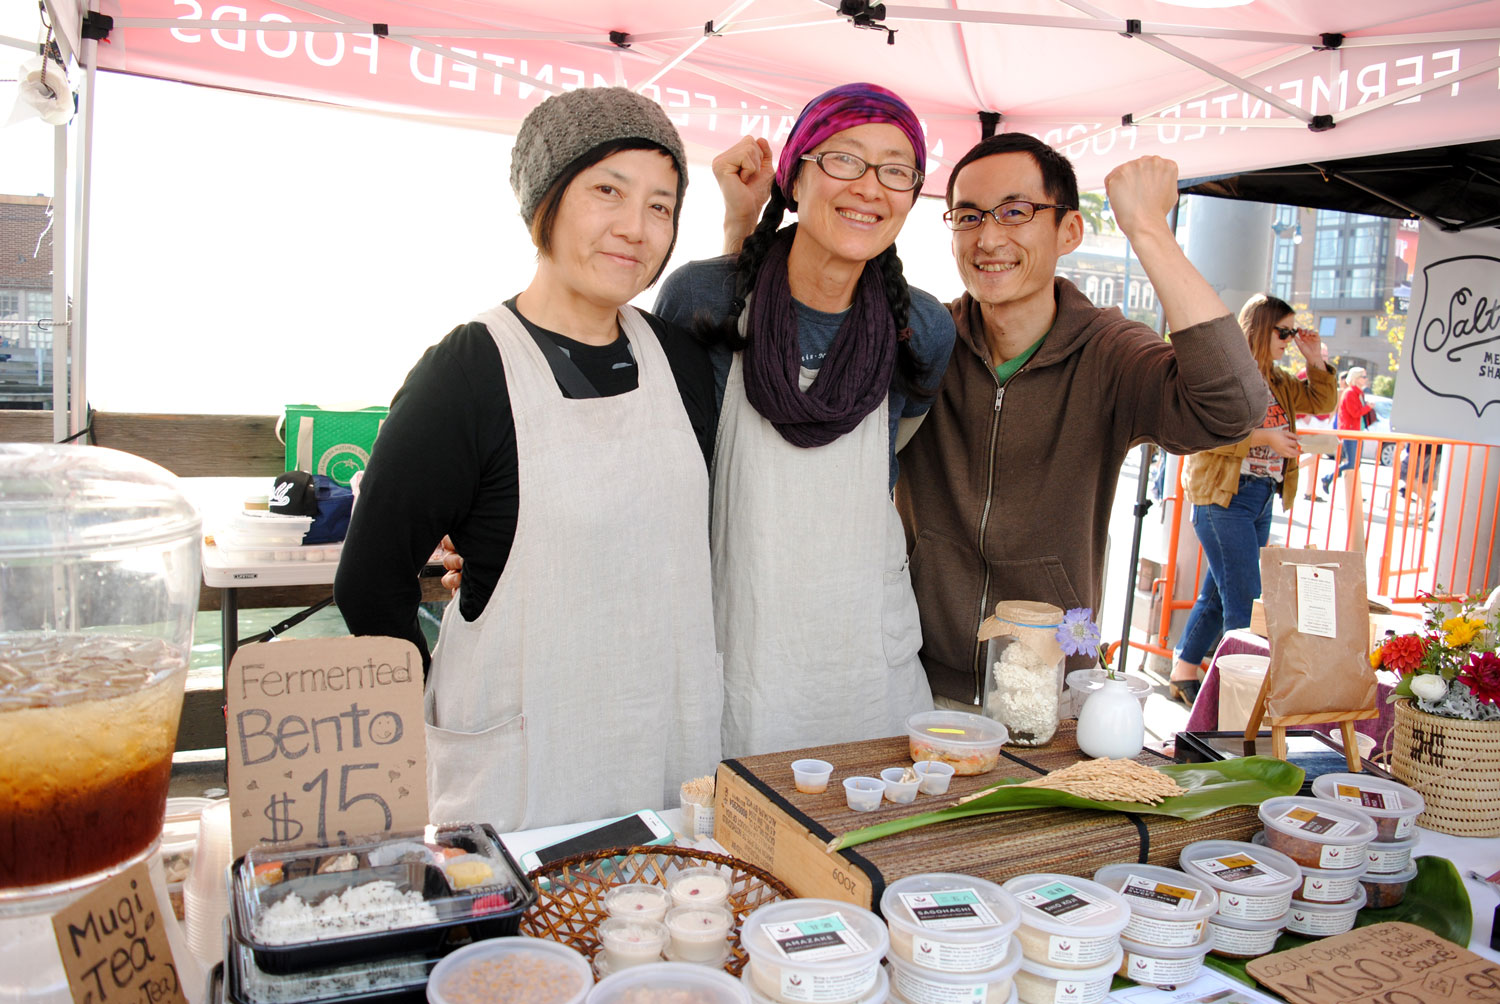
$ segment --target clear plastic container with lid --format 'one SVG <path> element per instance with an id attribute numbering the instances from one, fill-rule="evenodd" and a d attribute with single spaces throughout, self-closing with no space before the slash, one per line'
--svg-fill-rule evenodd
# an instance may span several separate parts
<path id="1" fill-rule="evenodd" d="M 1120 936 L 1144 945 L 1167 947 L 1184 947 L 1196 945 L 1203 940 L 1206 920 L 1218 910 L 1218 896 L 1214 888 L 1204 880 L 1177 870 L 1158 866 L 1122 863 L 1105 866 L 1094 873 L 1094 880 L 1124 896 L 1130 905 L 1131 917 Z"/>
<path id="2" fill-rule="evenodd" d="M 235 938 L 253 950 L 258 965 L 267 972 L 284 973 L 351 962 L 381 954 L 438 950 L 451 928 L 465 924 L 477 939 L 515 934 L 521 914 L 535 901 L 536 893 L 489 824 L 457 824 L 358 840 L 339 847 L 256 846 L 232 866 L 230 918 Z M 394 859 L 384 852 L 393 845 L 403 849 Z"/>
<path id="3" fill-rule="evenodd" d="M 1112 982 L 1123 960 L 1123 950 L 1117 946 L 1109 957 L 1097 965 L 1083 969 L 1058 967 L 1034 961 L 1024 956 L 1014 978 L 1018 999 L 1023 1004 L 1055 1004 L 1060 1001 L 1069 1004 L 1099 1004 L 1108 996 Z"/>
<path id="4" fill-rule="evenodd" d="M 411 995 L 419 999 L 438 959 L 422 953 L 381 957 L 351 964 L 287 974 L 266 973 L 257 967 L 250 949 L 231 940 L 225 960 L 225 994 L 230 1004 L 311 1004 L 322 1001 L 342 1001 L 352 997 Z"/>
<path id="5" fill-rule="evenodd" d="M 885 1004 L 892 999 L 889 975 L 885 966 L 877 969 L 876 980 L 869 992 L 853 1004 Z M 747 967 L 741 974 L 741 982 L 748 992 L 752 1004 L 780 1004 L 777 1000 L 760 993 L 753 984 L 750 971 Z"/>
<path id="6" fill-rule="evenodd" d="M 433 970 L 426 989 L 428 1004 L 494 1004 L 501 1001 L 524 1001 L 528 1004 L 582 1004 L 594 985 L 592 970 L 583 955 L 571 948 L 548 940 L 526 937 L 501 937 L 480 941 L 460 949 L 445 957 Z"/>
<path id="7" fill-rule="evenodd" d="M 1271 849 L 1240 841 L 1207 840 L 1190 843 L 1179 853 L 1179 864 L 1185 873 L 1202 878 L 1219 893 L 1218 915 L 1244 920 L 1264 920 L 1283 916 L 1290 907 L 1291 897 L 1302 881 L 1300 867 L 1289 857 Z"/>
<path id="8" fill-rule="evenodd" d="M 1203 939 L 1194 945 L 1169 947 L 1146 945 L 1121 937 L 1123 957 L 1118 974 L 1139 984 L 1163 987 L 1174 987 L 1190 982 L 1198 976 L 1205 957 L 1213 946 L 1214 933 L 1212 928 L 1206 928 Z"/>
<path id="9" fill-rule="evenodd" d="M 723 971 L 685 963 L 663 962 L 638 966 L 606 976 L 587 993 L 586 1004 L 659 1004 L 664 1000 L 679 1004 L 751 1004 L 751 995 L 743 984 Z"/>
<path id="10" fill-rule="evenodd" d="M 1417 864 L 1413 863 L 1401 873 L 1389 874 L 1365 873 L 1359 880 L 1367 896 L 1367 906 L 1372 909 L 1383 909 L 1398 905 L 1404 898 L 1407 886 L 1418 874 Z"/>
<path id="11" fill-rule="evenodd" d="M 1262 920 L 1250 920 L 1216 915 L 1210 919 L 1209 926 L 1214 935 L 1212 954 L 1228 958 L 1246 959 L 1259 957 L 1272 951 L 1285 926 L 1286 915 Z"/>
<path id="12" fill-rule="evenodd" d="M 1299 901 L 1294 903 L 1286 918 L 1286 930 L 1310 938 L 1319 938 L 1346 933 L 1353 928 L 1357 913 L 1366 905 L 1366 891 L 1361 887 L 1354 898 L 1343 903 L 1329 904 Z"/>
<path id="13" fill-rule="evenodd" d="M 1347 803 L 1300 796 L 1282 796 L 1268 799 L 1259 806 L 1258 814 L 1264 825 L 1267 846 L 1288 856 L 1300 865 L 1328 869 L 1356 868 L 1364 865 L 1367 846 L 1374 837 L 1376 828 L 1369 816 L 1360 809 Z"/>
<path id="14" fill-rule="evenodd" d="M 1332 773 L 1319 776 L 1312 782 L 1312 793 L 1314 797 L 1357 807 L 1374 821 L 1376 828 L 1375 842 L 1391 842 L 1405 840 L 1413 835 L 1418 817 L 1425 809 L 1425 801 L 1417 791 L 1401 783 L 1361 773 Z"/>
<path id="15" fill-rule="evenodd" d="M 939 761 L 951 764 L 958 775 L 967 776 L 986 773 L 998 764 L 1001 748 L 1010 738 L 1004 725 L 983 716 L 959 711 L 935 710 L 911 715 L 906 721 L 909 737 L 909 752 L 913 761 Z"/>
<path id="16" fill-rule="evenodd" d="M 1005 1004 L 1014 995 L 1014 976 L 1021 963 L 1022 957 L 1018 942 L 1011 941 L 999 965 L 985 971 L 975 972 L 947 972 L 911 963 L 894 954 L 890 958 L 890 971 L 893 993 L 897 1000 L 911 1004 L 946 1004 L 957 1001 L 975 1004 Z"/>
<path id="17" fill-rule="evenodd" d="M 1015 898 L 996 884 L 974 877 L 950 873 L 929 873 L 905 877 L 889 884 L 879 903 L 890 930 L 890 957 L 921 968 L 958 973 L 982 972 L 1002 965 L 1021 917 Z"/>
<path id="18" fill-rule="evenodd" d="M 1414 835 L 1405 840 L 1389 842 L 1373 842 L 1367 847 L 1366 858 L 1368 865 L 1367 874 L 1374 875 L 1395 874 L 1406 870 L 1411 863 L 1414 850 L 1419 838 Z"/>
<path id="19" fill-rule="evenodd" d="M 740 932 L 741 944 L 749 956 L 747 969 L 753 986 L 762 995 L 785 1004 L 853 1004 L 868 997 L 877 980 L 880 960 L 890 946 L 886 926 L 871 912 L 844 902 L 819 899 L 794 899 L 761 906 L 742 921 Z"/>
<path id="20" fill-rule="evenodd" d="M 1127 900 L 1117 892 L 1097 882 L 1072 876 L 1052 873 L 1038 873 L 1013 877 L 1001 887 L 1014 896 L 1020 905 L 1021 923 L 1015 935 L 1027 960 L 1064 969 L 1083 969 L 1096 966 L 1116 952 L 1120 933 L 1129 921 L 1131 910 Z"/>

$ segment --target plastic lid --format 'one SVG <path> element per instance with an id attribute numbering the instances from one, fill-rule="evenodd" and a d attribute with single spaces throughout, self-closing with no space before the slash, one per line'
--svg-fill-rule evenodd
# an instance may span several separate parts
<path id="1" fill-rule="evenodd" d="M 117 547 L 138 547 L 196 537 L 201 527 L 201 516 L 182 494 L 178 479 L 164 468 L 131 454 L 93 446 L 0 443 L 0 560 L 82 554 Z"/>
<path id="2" fill-rule="evenodd" d="M 1130 905 L 1124 897 L 1102 884 L 1073 876 L 1053 873 L 1036 873 L 1014 877 L 1001 887 L 1016 897 L 1021 909 L 1022 923 L 1043 932 L 1085 938 L 1113 937 L 1123 930 L 1130 918 Z"/>
<path id="3" fill-rule="evenodd" d="M 1180 852 L 1179 862 L 1183 872 L 1203 879 L 1217 890 L 1252 896 L 1275 896 L 1295 890 L 1302 882 L 1300 866 L 1288 856 L 1272 849 L 1241 841 L 1208 840 L 1190 843 Z"/>
<path id="4" fill-rule="evenodd" d="M 1312 782 L 1312 793 L 1315 798 L 1358 808 L 1372 818 L 1400 818 L 1418 814 L 1425 810 L 1425 799 L 1413 789 L 1396 781 L 1384 779 L 1361 773 L 1332 773 L 1320 775 Z"/>
<path id="5" fill-rule="evenodd" d="M 722 971 L 690 963 L 658 962 L 628 968 L 604 977 L 587 995 L 587 1004 L 639 1004 L 660 999 L 679 999 L 668 995 L 682 995 L 681 1000 L 693 1000 L 697 1004 L 749 1004 L 751 997 L 744 984 Z"/>
<path id="6" fill-rule="evenodd" d="M 1009 738 L 1007 728 L 997 721 L 980 715 L 958 711 L 937 710 L 913 714 L 906 719 L 906 726 L 911 734 L 951 747 L 978 749 L 1003 745 Z"/>
<path id="7" fill-rule="evenodd" d="M 1360 875 L 1360 881 L 1381 884 L 1387 884 L 1408 883 L 1418 875 L 1418 866 L 1414 861 L 1406 869 L 1400 872 L 1387 874 L 1368 872 Z"/>
<path id="8" fill-rule="evenodd" d="M 1213 947 L 1215 938 L 1212 929 L 1205 924 L 1203 938 L 1196 944 L 1185 946 L 1165 946 L 1141 943 L 1122 936 L 1120 942 L 1122 950 L 1126 953 L 1160 959 L 1186 959 L 1207 954 Z"/>
<path id="9" fill-rule="evenodd" d="M 1103 669 L 1077 669 L 1068 673 L 1065 678 L 1067 686 L 1083 694 L 1091 693 L 1102 688 L 1109 675 Z M 1139 698 L 1151 692 L 1153 683 L 1145 677 L 1130 673 L 1118 674 L 1125 682 L 1129 692 Z"/>
<path id="10" fill-rule="evenodd" d="M 917 934 L 940 931 L 944 941 L 959 943 L 989 943 L 1008 936 L 1020 925 L 1020 909 L 1014 898 L 997 884 L 975 877 L 952 873 L 927 873 L 905 877 L 889 884 L 881 898 L 880 912 L 889 925 Z"/>
<path id="11" fill-rule="evenodd" d="M 1179 922 L 1193 922 L 1213 914 L 1218 908 L 1218 897 L 1214 887 L 1202 879 L 1176 869 L 1150 865 L 1122 863 L 1107 865 L 1094 873 L 1095 881 L 1121 894 L 1129 904 L 1132 915 Z"/>
<path id="12" fill-rule="evenodd" d="M 461 990 L 464 977 L 478 964 L 503 961 L 507 957 L 521 957 L 530 962 L 540 962 L 545 968 L 545 977 L 557 992 L 556 999 L 563 1004 L 581 1004 L 593 985 L 593 973 L 585 957 L 573 949 L 552 941 L 521 936 L 488 939 L 463 947 L 445 957 L 433 970 L 426 989 L 428 1004 L 455 1004 L 456 999 L 445 995 Z M 484 989 L 495 1000 L 521 1000 L 522 987 L 508 995 L 490 983 Z M 537 975 L 534 967 L 529 967 L 526 976 L 534 982 Z M 463 1000 L 477 999 L 471 992 L 462 996 Z"/>
<path id="13" fill-rule="evenodd" d="M 868 994 L 853 1004 L 885 1004 L 891 997 L 888 973 L 884 967 L 876 967 L 876 981 Z M 747 965 L 740 978 L 742 986 L 748 991 L 751 1004 L 781 1004 L 783 1003 L 760 993 L 756 988 L 748 966 Z M 1014 993 L 1007 1004 L 1015 1004 Z"/>
<path id="14" fill-rule="evenodd" d="M 870 911 L 844 902 L 822 899 L 795 899 L 768 904 L 760 907 L 743 920 L 740 930 L 741 945 L 751 957 L 770 964 L 783 965 L 794 962 L 797 969 L 815 973 L 832 973 L 853 970 L 878 961 L 889 948 L 889 933 L 885 924 Z M 819 924 L 820 930 L 826 931 L 831 927 L 847 933 L 842 936 L 849 950 L 838 956 L 826 951 L 818 958 L 789 957 L 779 943 L 798 933 L 798 925 L 831 917 L 831 923 Z"/>
<path id="15" fill-rule="evenodd" d="M 1258 815 L 1267 828 L 1288 836 L 1322 844 L 1349 846 L 1366 844 L 1376 836 L 1376 827 L 1372 819 L 1362 810 L 1346 803 L 1302 796 L 1281 796 L 1265 800 L 1258 808 Z"/>
<path id="16" fill-rule="evenodd" d="M 1012 977 L 1022 964 L 1023 956 L 1019 940 L 1012 940 L 1001 963 L 989 970 L 964 972 L 941 970 L 909 962 L 893 953 L 887 960 L 892 966 L 917 975 L 929 982 L 959 986 L 973 986 L 997 982 Z"/>
<path id="17" fill-rule="evenodd" d="M 1040 977 L 1057 981 L 1089 982 L 1111 978 L 1119 970 L 1124 958 L 1123 949 L 1117 948 L 1108 962 L 1089 968 L 1060 968 L 1037 962 L 1023 956 L 1019 969 Z"/>

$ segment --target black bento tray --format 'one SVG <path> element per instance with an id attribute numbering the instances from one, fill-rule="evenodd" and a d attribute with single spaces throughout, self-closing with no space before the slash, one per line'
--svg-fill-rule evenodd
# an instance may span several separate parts
<path id="1" fill-rule="evenodd" d="M 421 978 L 407 984 L 321 997 L 296 997 L 297 1001 L 318 1004 L 425 1004 L 427 979 L 435 962 L 436 958 L 429 961 Z M 206 1004 L 258 1004 L 247 988 L 236 948 L 232 950 L 221 965 L 222 973 L 221 993 L 217 1001 L 211 1000 Z M 457 938 L 450 947 L 457 947 L 469 939 Z M 298 974 L 280 974 L 293 978 Z"/>
<path id="2" fill-rule="evenodd" d="M 1180 763 L 1196 763 L 1222 761 L 1248 755 L 1272 756 L 1272 733 L 1268 730 L 1258 732 L 1253 747 L 1248 750 L 1243 731 L 1177 732 L 1174 759 Z M 1287 761 L 1302 768 L 1305 773 L 1303 785 L 1297 794 L 1310 795 L 1313 781 L 1323 774 L 1348 772 L 1348 764 L 1344 749 L 1323 733 L 1309 729 L 1288 729 L 1285 733 L 1287 741 Z M 1368 760 L 1361 760 L 1362 769 L 1377 778 L 1394 780 L 1386 770 Z"/>
<path id="3" fill-rule="evenodd" d="M 408 833 L 386 835 L 377 842 L 350 842 L 347 846 L 256 849 L 250 855 L 266 858 L 284 856 L 288 869 L 283 879 L 271 886 L 246 888 L 244 856 L 230 866 L 230 927 L 232 940 L 248 947 L 262 972 L 282 975 L 349 964 L 390 955 L 417 954 L 440 956 L 471 941 L 517 934 L 521 916 L 536 901 L 536 889 L 489 824 L 457 824 Z M 437 922 L 278 945 L 258 941 L 254 934 L 248 897 L 255 895 L 263 907 L 296 892 L 312 906 L 330 894 L 377 880 L 391 880 L 402 890 L 418 890 L 439 916 Z M 372 866 L 366 861 L 356 870 L 315 874 L 312 865 L 318 858 L 353 853 L 358 857 L 375 845 L 396 843 L 439 844 L 499 859 L 496 883 L 454 891 L 438 863 L 409 862 Z M 226 984 L 235 982 L 233 971 L 226 975 Z"/>

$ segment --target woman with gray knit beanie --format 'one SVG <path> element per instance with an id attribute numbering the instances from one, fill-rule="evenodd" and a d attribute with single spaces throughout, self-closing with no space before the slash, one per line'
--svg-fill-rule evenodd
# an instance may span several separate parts
<path id="1" fill-rule="evenodd" d="M 688 333 L 627 305 L 659 276 L 674 244 L 687 173 L 681 139 L 659 105 L 624 88 L 594 88 L 552 96 L 527 115 L 516 138 L 510 177 L 537 252 L 537 271 L 518 295 L 450 332 L 420 359 L 395 397 L 370 459 L 337 574 L 334 595 L 352 633 L 408 637 L 430 665 L 426 695 L 430 819 L 489 821 L 503 832 L 674 804 L 682 781 L 709 772 L 719 759 L 722 688 L 712 620 L 707 459 L 714 431 L 713 377 L 706 354 Z M 430 661 L 418 623 L 418 572 L 446 531 L 464 557 L 462 586 L 447 611 Z"/>
<path id="2" fill-rule="evenodd" d="M 907 287 L 894 242 L 921 188 L 927 150 L 917 117 L 900 97 L 876 84 L 856 83 L 834 88 L 808 102 L 793 126 L 774 173 L 770 202 L 739 255 L 687 264 L 665 281 L 655 309 L 666 319 L 695 326 L 711 340 L 720 415 L 713 466 L 712 541 L 715 621 L 725 663 L 724 754 L 737 756 L 902 734 L 907 715 L 933 707 L 927 680 L 918 658 L 921 636 L 902 527 L 890 495 L 896 479 L 895 453 L 901 424 L 925 414 L 955 340 L 952 316 L 933 296 Z M 769 147 L 749 142 L 747 151 L 759 151 L 769 165 Z M 797 213 L 796 225 L 781 228 L 787 210 Z"/>

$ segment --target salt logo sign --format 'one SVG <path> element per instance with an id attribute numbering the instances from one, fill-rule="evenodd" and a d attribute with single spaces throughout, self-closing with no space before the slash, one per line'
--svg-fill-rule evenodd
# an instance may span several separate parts
<path id="1" fill-rule="evenodd" d="M 1491 404 L 1500 403 L 1500 258 L 1476 254 L 1445 259 L 1425 267 L 1426 293 L 1419 318 L 1413 330 L 1418 340 L 1413 347 L 1412 372 L 1420 384 L 1433 394 L 1467 402 L 1479 418 Z"/>

